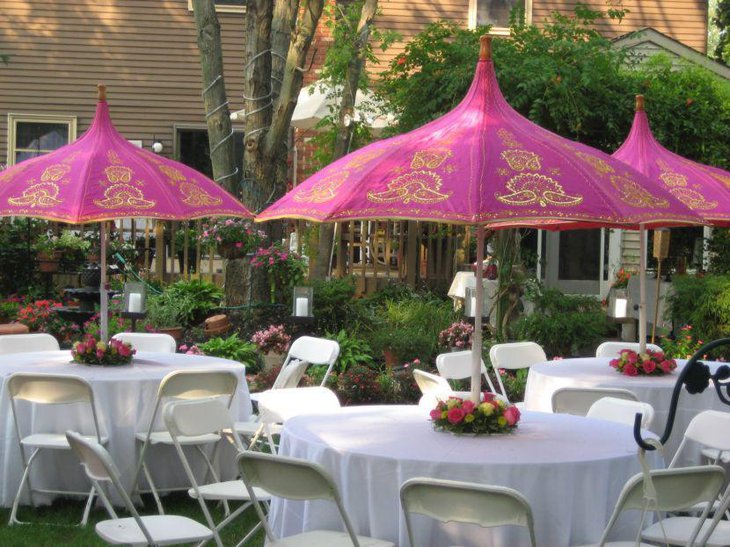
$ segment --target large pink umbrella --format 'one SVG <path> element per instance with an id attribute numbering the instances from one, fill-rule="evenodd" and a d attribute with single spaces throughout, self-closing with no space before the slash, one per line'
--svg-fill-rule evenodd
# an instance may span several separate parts
<path id="1" fill-rule="evenodd" d="M 612 156 L 635 168 L 654 183 L 662 186 L 709 224 L 717 226 L 730 226 L 730 173 L 721 169 L 693 162 L 666 149 L 653 137 L 644 107 L 644 96 L 636 95 L 636 110 L 631 130 L 626 140 Z M 643 225 L 640 231 L 640 254 L 641 254 L 639 339 L 640 343 L 645 344 L 646 340 L 645 279 L 644 273 L 646 268 L 646 231 Z"/>
<path id="2" fill-rule="evenodd" d="M 478 226 L 477 277 L 481 277 L 484 228 L 529 227 L 555 230 L 611 226 L 638 227 L 644 225 L 655 227 L 699 222 L 698 217 L 660 185 L 653 183 L 625 164 L 595 149 L 558 136 L 529 121 L 510 107 L 499 90 L 491 55 L 491 39 L 486 36 L 482 38 L 479 60 L 473 82 L 465 98 L 451 112 L 409 133 L 377 142 L 354 152 L 325 167 L 257 216 L 257 221 L 285 218 L 299 218 L 320 221 L 341 221 L 357 219 L 398 219 L 421 220 Z M 478 394 L 481 341 L 481 316 L 476 314 L 472 383 L 473 398 Z M 483 292 L 481 283 L 476 283 L 477 310 L 482 308 Z"/>
<path id="3" fill-rule="evenodd" d="M 104 86 L 100 85 L 96 114 L 90 128 L 77 140 L 48 154 L 22 162 L 0 173 L 0 216 L 30 217 L 75 224 L 125 218 L 147 217 L 168 220 L 181 220 L 215 216 L 254 217 L 251 212 L 218 184 L 191 168 L 135 146 L 118 133 L 111 122 Z M 101 238 L 101 335 L 106 340 L 108 301 L 106 287 L 106 240 L 105 225 L 102 221 Z"/>

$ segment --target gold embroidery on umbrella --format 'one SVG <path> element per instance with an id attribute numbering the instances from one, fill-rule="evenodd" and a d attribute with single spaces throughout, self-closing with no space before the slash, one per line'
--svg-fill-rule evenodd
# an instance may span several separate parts
<path id="1" fill-rule="evenodd" d="M 502 176 L 507 176 L 511 173 L 510 172 L 508 169 L 504 168 L 498 168 L 497 171 L 498 174 Z"/>
<path id="2" fill-rule="evenodd" d="M 217 205 L 223 201 L 220 197 L 212 196 L 195 184 L 188 182 L 183 182 L 180 186 L 180 191 L 184 197 L 182 201 L 187 204 L 193 206 L 198 206 Z"/>
<path id="3" fill-rule="evenodd" d="M 20 197 L 8 198 L 8 203 L 17 206 L 29 206 L 33 208 L 38 207 L 40 208 L 56 206 L 61 204 L 62 200 L 57 199 L 60 190 L 56 184 L 49 182 L 43 182 L 26 188 Z"/>
<path id="4" fill-rule="evenodd" d="M 501 139 L 503 144 L 508 147 L 518 148 L 523 146 L 520 142 L 516 140 L 515 135 L 509 131 L 503 128 L 502 128 L 497 131 L 497 136 Z"/>
<path id="5" fill-rule="evenodd" d="M 611 176 L 611 182 L 615 189 L 618 190 L 620 199 L 629 205 L 639 208 L 668 208 L 669 204 L 668 200 L 657 198 L 634 181 L 626 177 L 618 176 Z"/>
<path id="6" fill-rule="evenodd" d="M 41 181 L 46 182 L 57 182 L 72 169 L 70 166 L 65 164 L 55 164 L 46 168 L 43 172 L 41 176 Z"/>
<path id="7" fill-rule="evenodd" d="M 185 181 L 186 178 L 181 171 L 173 167 L 163 164 L 158 166 L 159 170 L 173 181 L 178 182 Z"/>
<path id="8" fill-rule="evenodd" d="M 501 157 L 509 164 L 510 168 L 516 171 L 532 170 L 536 171 L 541 169 L 540 156 L 532 152 L 524 150 L 506 150 L 501 153 Z"/>
<path id="9" fill-rule="evenodd" d="M 693 189 L 680 187 L 670 188 L 670 192 L 692 210 L 708 210 L 716 208 L 718 204 L 716 201 L 707 201 L 701 193 Z"/>
<path id="10" fill-rule="evenodd" d="M 669 171 L 663 172 L 660 176 L 660 178 L 666 185 L 671 187 L 682 186 L 687 186 L 687 179 L 684 175 L 674 172 Z"/>
<path id="11" fill-rule="evenodd" d="M 345 164 L 345 168 L 352 169 L 358 169 L 372 160 L 382 155 L 386 151 L 383 147 L 378 149 L 358 153 L 356 157 L 349 161 Z"/>
<path id="12" fill-rule="evenodd" d="M 452 192 L 443 193 L 439 191 L 442 184 L 440 175 L 429 171 L 416 171 L 399 176 L 388 183 L 388 190 L 380 192 L 368 191 L 367 198 L 371 201 L 377 203 L 400 201 L 405 204 L 412 202 L 426 204 L 437 203 L 446 200 L 451 196 Z"/>
<path id="13" fill-rule="evenodd" d="M 104 169 L 107 178 L 110 183 L 130 183 L 132 176 L 132 171 L 129 167 L 117 165 L 112 165 Z"/>
<path id="14" fill-rule="evenodd" d="M 117 209 L 127 207 L 141 209 L 148 209 L 156 205 L 156 201 L 146 200 L 143 194 L 139 189 L 129 185 L 120 183 L 110 186 L 104 193 L 105 199 L 101 200 L 93 200 L 96 205 L 104 209 Z"/>
<path id="15" fill-rule="evenodd" d="M 451 150 L 445 149 L 426 149 L 415 153 L 411 162 L 411 168 L 414 169 L 424 169 L 422 168 L 434 169 L 438 168 L 444 161 L 453 155 Z"/>
<path id="16" fill-rule="evenodd" d="M 308 190 L 303 189 L 297 192 L 292 198 L 298 202 L 322 203 L 332 200 L 336 195 L 335 191 L 344 183 L 349 174 L 346 170 L 342 173 L 331 175 L 316 183 Z"/>
<path id="17" fill-rule="evenodd" d="M 113 150 L 109 150 L 107 153 L 107 158 L 110 163 L 118 165 L 122 163 L 122 161 L 120 157 L 117 153 L 117 152 Z"/>
<path id="18" fill-rule="evenodd" d="M 560 183 L 549 177 L 534 173 L 525 173 L 517 175 L 508 181 L 505 186 L 511 193 L 505 195 L 495 191 L 495 196 L 500 202 L 510 205 L 530 205 L 539 204 L 542 208 L 549 205 L 558 206 L 574 206 L 579 204 L 584 200 L 582 195 L 570 195 L 566 193 Z"/>
<path id="19" fill-rule="evenodd" d="M 576 151 L 575 154 L 581 159 L 593 167 L 595 171 L 601 174 L 606 174 L 616 172 L 607 162 L 602 159 L 590 154 L 580 151 Z"/>

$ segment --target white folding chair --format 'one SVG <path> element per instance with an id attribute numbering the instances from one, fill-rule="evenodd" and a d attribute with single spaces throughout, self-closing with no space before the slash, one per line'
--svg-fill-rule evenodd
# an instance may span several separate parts
<path id="1" fill-rule="evenodd" d="M 528 368 L 533 365 L 548 360 L 543 348 L 539 344 L 532 342 L 515 342 L 511 343 L 496 344 L 491 347 L 489 352 L 490 360 L 503 396 L 508 398 L 500 373 L 500 369 L 513 370 Z"/>
<path id="2" fill-rule="evenodd" d="M 219 547 L 223 546 L 219 533 L 221 529 L 232 521 L 251 505 L 251 500 L 245 486 L 241 480 L 221 481 L 214 469 L 211 474 L 213 482 L 201 484 L 196 478 L 183 449 L 180 439 L 212 434 L 225 436 L 240 454 L 245 450 L 239 438 L 235 433 L 230 411 L 219 399 L 200 399 L 196 400 L 171 402 L 166 405 L 163 413 L 165 422 L 183 467 L 192 486 L 188 492 L 191 497 L 198 500 L 209 527 L 213 530 L 215 541 Z M 216 526 L 205 501 L 213 501 L 224 502 L 226 517 Z M 261 527 L 260 523 L 249 531 L 238 545 L 244 545 Z M 267 491 L 256 488 L 257 499 L 269 502 L 270 497 Z M 229 501 L 243 502 L 241 506 L 231 513 L 228 505 Z"/>
<path id="3" fill-rule="evenodd" d="M 269 546 L 291 546 L 343 547 L 351 545 L 355 547 L 394 547 L 392 542 L 356 535 L 336 485 L 326 470 L 319 465 L 305 460 L 282 457 L 264 453 L 247 451 L 239 455 L 238 464 L 242 479 L 248 490 L 266 534 Z M 261 487 L 276 497 L 300 500 L 314 499 L 331 501 L 335 503 L 344 523 L 346 531 L 314 530 L 277 540 L 274 535 L 258 500 L 254 487 Z"/>
<path id="4" fill-rule="evenodd" d="M 163 333 L 147 333 L 125 332 L 116 334 L 112 338 L 131 344 L 133 348 L 140 352 L 175 353 L 177 348 L 175 339 L 170 335 Z"/>
<path id="5" fill-rule="evenodd" d="M 0 336 L 0 354 L 22 353 L 44 351 L 57 351 L 61 349 L 56 338 L 49 334 L 43 333 L 30 333 L 28 334 L 12 334 Z"/>
<path id="6" fill-rule="evenodd" d="M 439 354 L 436 359 L 436 366 L 440 376 L 448 380 L 451 379 L 456 380 L 467 379 L 471 377 L 472 359 L 472 350 L 461 351 Z M 489 389 L 492 393 L 497 393 L 483 360 L 481 362 L 481 373 L 484 378 Z"/>
<path id="7" fill-rule="evenodd" d="M 87 475 L 96 489 L 111 519 L 98 522 L 95 527 L 96 533 L 106 542 L 112 544 L 155 545 L 167 545 L 206 541 L 213 537 L 212 531 L 198 522 L 183 516 L 166 515 L 140 516 L 120 481 L 119 471 L 108 453 L 100 444 L 69 430 L 66 434 L 67 442 L 79 458 Z M 106 482 L 112 484 L 120 496 L 126 509 L 133 516 L 129 518 L 119 518 L 99 482 Z"/>
<path id="8" fill-rule="evenodd" d="M 699 466 L 694 467 L 654 470 L 649 471 L 648 475 L 656 492 L 656 503 L 650 503 L 645 497 L 645 474 L 641 473 L 635 475 L 627 481 L 621 493 L 599 543 L 599 547 L 629 547 L 633 546 L 650 547 L 650 545 L 639 541 L 650 528 L 642 531 L 645 513 L 673 511 L 686 509 L 700 502 L 714 500 L 722 487 L 725 479 L 725 470 L 719 466 Z M 607 538 L 621 513 L 626 510 L 638 510 L 642 512 L 641 522 L 635 541 L 607 542 Z M 701 530 L 698 524 L 690 537 L 690 546 Z M 658 522 L 651 526 L 659 526 Z"/>
<path id="9" fill-rule="evenodd" d="M 609 341 L 610 342 L 604 342 L 599 345 L 596 350 L 596 357 L 605 357 L 616 358 L 620 357 L 621 350 L 628 349 L 638 352 L 640 347 L 640 343 L 633 343 Z M 662 348 L 654 344 L 646 344 L 646 349 L 656 352 L 663 352 Z"/>
<path id="10" fill-rule="evenodd" d="M 158 489 L 155 485 L 145 461 L 148 448 L 152 445 L 174 445 L 169 431 L 159 429 L 157 423 L 163 404 L 174 399 L 197 399 L 215 397 L 220 397 L 226 399 L 226 406 L 230 409 L 238 384 L 238 378 L 233 371 L 184 370 L 172 372 L 164 377 L 159 386 L 154 408 L 146 431 L 140 431 L 135 434 L 137 442 L 142 444 L 134 476 L 134 484 L 138 487 L 140 471 L 143 472 L 156 503 L 160 514 L 165 514 L 158 492 L 176 490 L 177 488 Z M 194 446 L 204 459 L 209 470 L 213 469 L 212 464 L 204 450 L 205 446 L 217 445 L 221 438 L 219 434 L 206 434 L 206 435 L 178 437 L 179 443 L 186 446 Z M 139 493 L 145 491 L 138 488 Z"/>
<path id="11" fill-rule="evenodd" d="M 486 528 L 507 525 L 526 526 L 532 547 L 536 546 L 532 512 L 528 501 L 517 491 L 506 487 L 486 485 L 423 477 L 408 479 L 400 488 L 400 497 L 411 547 L 427 546 L 431 544 L 429 538 L 419 537 L 411 520 L 411 513 L 422 514 L 443 522 L 456 522 L 476 524 Z"/>
<path id="12" fill-rule="evenodd" d="M 628 425 L 633 426 L 635 421 L 635 417 L 637 413 L 642 414 L 641 428 L 647 429 L 650 427 L 654 416 L 654 408 L 648 403 L 612 397 L 603 397 L 592 404 L 585 417 L 605 420 Z"/>
<path id="13" fill-rule="evenodd" d="M 413 375 L 417 385 L 422 395 L 418 405 L 427 408 L 434 408 L 440 397 L 447 397 L 455 393 L 446 379 L 439 375 L 434 374 L 418 369 L 413 369 Z"/>
<path id="14" fill-rule="evenodd" d="M 16 433 L 22 459 L 24 471 L 13 503 L 8 525 L 24 523 L 17 519 L 17 511 L 24 486 L 27 481 L 31 505 L 33 505 L 33 492 L 87 496 L 87 501 L 81 522 L 84 526 L 87 522 L 94 495 L 94 488 L 86 492 L 63 491 L 43 489 L 34 489 L 31 484 L 30 472 L 36 458 L 42 450 L 71 450 L 63 432 L 31 432 L 27 434 L 22 433 L 21 425 L 22 419 L 19 415 L 18 401 L 26 401 L 34 405 L 82 405 L 90 407 L 93 424 L 93 435 L 88 436 L 99 443 L 107 443 L 107 437 L 102 435 L 91 386 L 82 378 L 77 376 L 34 373 L 14 373 L 7 380 L 7 389 Z M 31 450 L 30 457 L 26 455 L 26 450 Z"/>
<path id="15" fill-rule="evenodd" d="M 585 416 L 593 403 L 604 397 L 609 397 L 634 401 L 638 401 L 638 397 L 630 390 L 618 388 L 593 388 L 571 387 L 564 387 L 556 390 L 551 397 L 552 413 L 562 413 L 581 416 Z"/>

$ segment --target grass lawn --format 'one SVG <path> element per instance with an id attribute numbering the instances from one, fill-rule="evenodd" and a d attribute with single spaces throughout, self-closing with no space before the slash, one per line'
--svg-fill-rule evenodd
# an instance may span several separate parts
<path id="1" fill-rule="evenodd" d="M 10 508 L 0 508 L 0 547 L 38 546 L 64 546 L 68 545 L 81 546 L 106 545 L 94 532 L 95 523 L 109 518 L 105 510 L 99 505 L 92 511 L 88 525 L 84 528 L 76 526 L 82 515 L 84 504 L 80 500 L 56 500 L 53 505 L 34 509 L 27 507 L 21 507 L 18 516 L 20 520 L 31 521 L 38 524 L 7 526 L 10 513 Z M 205 524 L 205 520 L 198 502 L 188 497 L 186 493 L 176 493 L 162 498 L 166 513 L 187 516 Z M 255 510 L 252 506 L 220 532 L 222 540 L 225 546 L 237 544 L 257 521 Z M 142 515 L 156 514 L 154 501 L 151 496 L 145 496 L 145 507 L 138 508 Z M 209 502 L 208 506 L 212 511 L 215 523 L 223 519 L 223 508 Z M 246 546 L 259 547 L 264 545 L 264 533 L 262 529 Z M 118 510 L 119 517 L 129 516 L 124 511 Z M 213 540 L 207 545 L 215 545 Z"/>

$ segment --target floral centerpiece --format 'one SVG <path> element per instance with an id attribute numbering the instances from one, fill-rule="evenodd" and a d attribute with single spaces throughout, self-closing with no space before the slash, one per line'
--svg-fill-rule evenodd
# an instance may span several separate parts
<path id="1" fill-rule="evenodd" d="M 472 325 L 464 321 L 453 322 L 448 328 L 441 331 L 438 338 L 439 345 L 443 347 L 464 349 L 471 346 L 471 339 L 473 334 L 474 328 Z"/>
<path id="2" fill-rule="evenodd" d="M 281 244 L 274 244 L 267 248 L 261 248 L 257 249 L 254 256 L 251 260 L 252 267 L 266 271 L 270 286 L 270 299 L 273 304 L 276 300 L 276 289 L 281 289 L 294 287 L 298 282 L 302 280 L 306 272 L 307 266 L 305 259 L 296 253 L 285 249 Z"/>
<path id="3" fill-rule="evenodd" d="M 111 338 L 108 343 L 100 341 L 92 336 L 88 336 L 82 341 L 76 342 L 73 346 L 71 352 L 74 362 L 89 365 L 97 365 L 112 366 L 125 365 L 130 363 L 136 351 L 130 344 Z"/>
<path id="4" fill-rule="evenodd" d="M 203 246 L 214 246 L 222 257 L 231 259 L 240 258 L 255 251 L 266 238 L 265 232 L 256 229 L 251 222 L 243 219 L 218 219 L 210 223 L 203 224 L 202 231 L 198 238 Z"/>
<path id="5" fill-rule="evenodd" d="M 252 336 L 251 340 L 257 347 L 260 352 L 265 355 L 271 352 L 272 353 L 282 354 L 286 353 L 291 342 L 291 336 L 286 333 L 283 325 L 271 325 L 266 329 L 255 332 Z"/>
<path id="6" fill-rule="evenodd" d="M 483 434 L 508 433 L 515 429 L 520 419 L 520 412 L 517 407 L 489 392 L 482 393 L 483 402 L 476 404 L 472 400 L 453 397 L 439 403 L 429 414 L 436 431 L 447 431 L 457 434 Z"/>
<path id="7" fill-rule="evenodd" d="M 620 357 L 610 361 L 610 366 L 614 368 L 620 373 L 630 376 L 648 375 L 657 376 L 671 373 L 677 366 L 674 359 L 667 359 L 664 353 L 655 351 L 648 349 L 643 353 L 638 353 L 629 349 L 623 349 L 620 353 Z"/>

